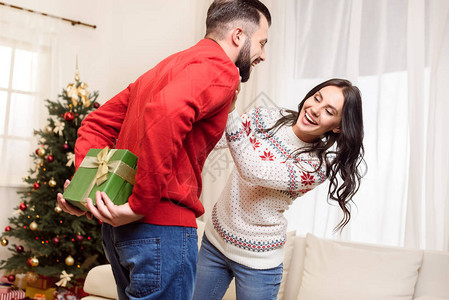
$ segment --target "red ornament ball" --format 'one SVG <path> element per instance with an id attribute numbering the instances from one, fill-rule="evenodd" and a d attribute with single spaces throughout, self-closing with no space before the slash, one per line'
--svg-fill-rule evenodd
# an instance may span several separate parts
<path id="1" fill-rule="evenodd" d="M 53 162 L 54 160 L 54 156 L 50 154 L 51 155 L 46 156 L 48 157 L 46 158 L 49 163 Z"/>
<path id="2" fill-rule="evenodd" d="M 100 106 L 101 105 L 97 102 L 96 101 L 93 105 L 94 108 L 99 108 Z"/>
<path id="3" fill-rule="evenodd" d="M 67 151 L 70 150 L 70 146 L 66 143 L 64 143 L 62 147 L 63 151 Z"/>
<path id="4" fill-rule="evenodd" d="M 17 254 L 18 253 L 22 253 L 24 250 L 23 246 L 20 245 L 16 247 Z"/>
<path id="5" fill-rule="evenodd" d="M 5 231 L 11 231 L 11 227 L 10 226 L 6 226 L 5 229 Z"/>
<path id="6" fill-rule="evenodd" d="M 37 182 L 33 184 L 33 189 L 36 190 L 40 188 L 40 183 Z"/>
<path id="7" fill-rule="evenodd" d="M 30 257 L 27 261 L 27 265 L 31 267 L 32 266 L 31 259 Z"/>
<path id="8" fill-rule="evenodd" d="M 77 235 L 75 239 L 76 239 L 77 242 L 81 242 L 85 239 L 84 238 L 83 236 L 79 234 L 80 235 Z"/>
<path id="9" fill-rule="evenodd" d="M 21 203 L 19 206 L 19 208 L 21 211 L 25 211 L 27 209 L 27 205 L 25 203 Z"/>
<path id="10" fill-rule="evenodd" d="M 16 275 L 11 274 L 10 276 L 9 274 L 7 278 L 9 282 L 15 282 L 16 277 L 14 276 Z"/>
<path id="11" fill-rule="evenodd" d="M 53 237 L 53 244 L 58 245 L 59 245 L 60 241 L 60 238 L 59 237 L 55 237 L 54 239 Z"/>
<path id="12" fill-rule="evenodd" d="M 74 113 L 70 111 L 71 112 L 65 112 L 64 114 L 64 118 L 66 121 L 70 121 L 69 122 L 74 120 L 75 119 L 75 115 Z"/>

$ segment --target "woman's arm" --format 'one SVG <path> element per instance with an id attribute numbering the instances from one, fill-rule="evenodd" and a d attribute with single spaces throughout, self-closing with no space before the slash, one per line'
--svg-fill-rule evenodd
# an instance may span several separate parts
<path id="1" fill-rule="evenodd" d="M 325 179 L 325 172 L 323 168 L 315 170 L 319 162 L 317 158 L 310 157 L 310 159 L 297 161 L 291 159 L 287 160 L 264 160 L 255 150 L 250 140 L 251 136 L 248 132 L 253 131 L 250 124 L 248 115 L 239 116 L 236 112 L 232 112 L 228 118 L 226 132 L 229 148 L 240 176 L 245 180 L 256 185 L 297 194 L 299 196 L 321 184 Z"/>

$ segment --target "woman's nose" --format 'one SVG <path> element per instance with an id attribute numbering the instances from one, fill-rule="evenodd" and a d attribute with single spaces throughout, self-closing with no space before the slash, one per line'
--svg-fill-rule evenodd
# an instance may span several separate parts
<path id="1" fill-rule="evenodd" d="M 317 116 L 319 115 L 319 109 L 318 105 L 313 106 L 311 107 L 311 111 L 312 115 Z"/>

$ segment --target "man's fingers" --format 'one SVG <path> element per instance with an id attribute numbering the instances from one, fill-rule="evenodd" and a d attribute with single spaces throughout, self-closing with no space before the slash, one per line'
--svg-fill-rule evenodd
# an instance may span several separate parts
<path id="1" fill-rule="evenodd" d="M 96 201 L 97 207 L 100 212 L 106 219 L 111 220 L 112 220 L 112 216 L 111 213 L 105 203 L 105 201 L 106 199 L 110 201 L 108 197 L 104 192 L 102 193 L 98 191 L 96 193 Z"/>
<path id="2" fill-rule="evenodd" d="M 90 214 L 94 216 L 98 219 L 104 221 L 103 218 L 103 217 L 98 210 L 93 204 L 93 203 L 92 199 L 88 198 L 87 197 L 87 202 L 86 206 L 90 213 Z"/>
<path id="3" fill-rule="evenodd" d="M 61 209 L 67 213 L 78 216 L 85 214 L 85 212 L 77 208 L 66 202 L 66 201 L 61 193 L 58 193 L 57 195 L 57 199 L 58 205 Z"/>
<path id="4" fill-rule="evenodd" d="M 70 180 L 66 179 L 66 180 L 64 184 L 64 192 L 65 190 L 69 185 L 70 183 Z"/>
<path id="5" fill-rule="evenodd" d="M 105 192 L 101 192 L 102 199 L 103 199 L 106 206 L 109 212 L 113 212 L 115 207 L 115 205 L 110 199 Z M 112 219 L 112 214 L 111 217 Z"/>

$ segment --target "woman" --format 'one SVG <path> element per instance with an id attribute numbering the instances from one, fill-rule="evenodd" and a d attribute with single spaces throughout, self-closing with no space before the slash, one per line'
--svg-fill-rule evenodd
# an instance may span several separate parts
<path id="1" fill-rule="evenodd" d="M 282 276 L 283 246 L 286 240 L 287 221 L 282 214 L 294 200 L 329 179 L 329 198 L 338 202 L 344 216 L 335 229 L 340 230 L 350 221 L 350 201 L 358 189 L 362 175 L 358 167 L 364 161 L 362 108 L 360 91 L 347 80 L 333 78 L 314 87 L 299 104 L 298 111 L 261 108 L 257 108 L 240 118 L 234 109 L 229 115 L 226 130 L 226 140 L 236 166 L 212 212 L 206 226 L 199 257 L 194 299 L 221 299 L 235 276 L 237 299 L 276 299 Z"/>

